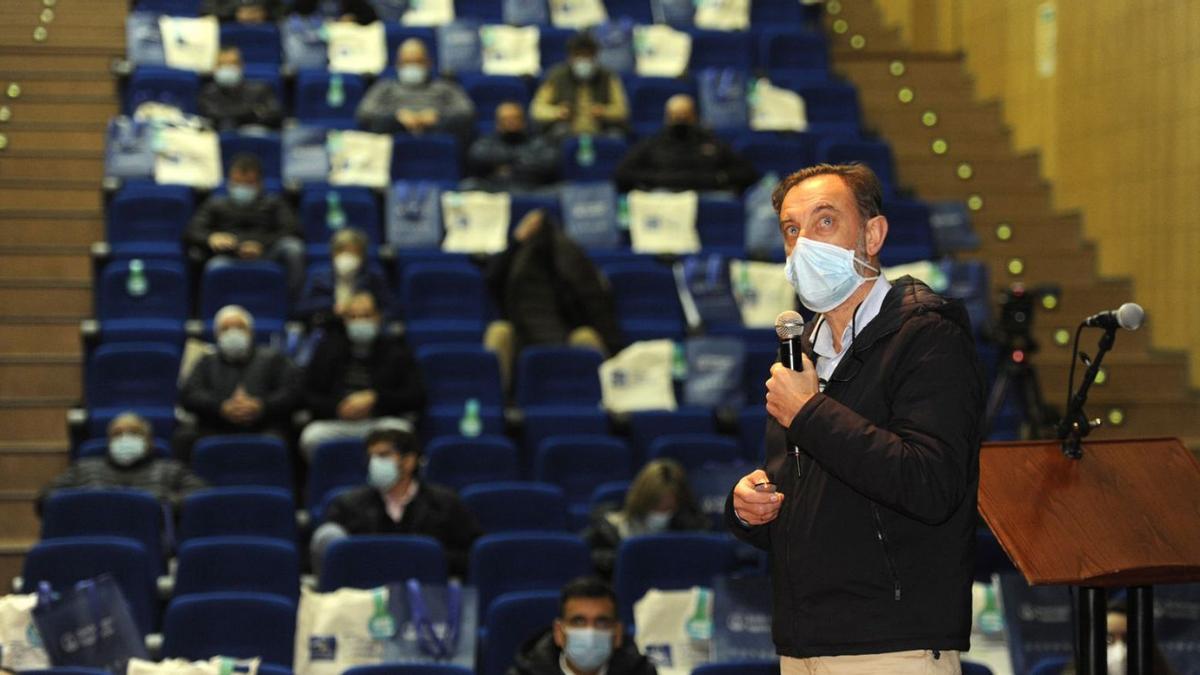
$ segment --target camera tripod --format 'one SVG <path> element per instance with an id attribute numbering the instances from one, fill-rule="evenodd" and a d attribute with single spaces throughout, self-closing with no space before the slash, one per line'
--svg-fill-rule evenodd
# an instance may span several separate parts
<path id="1" fill-rule="evenodd" d="M 1021 421 L 1020 426 L 1020 439 L 1026 440 L 1045 438 L 1048 422 L 1047 411 L 1040 391 L 1036 369 L 1028 360 L 1035 349 L 1020 349 L 1010 346 L 1003 346 L 997 362 L 996 377 L 988 396 L 984 419 L 984 439 L 990 435 L 1003 404 L 1010 394 L 1015 396 Z"/>

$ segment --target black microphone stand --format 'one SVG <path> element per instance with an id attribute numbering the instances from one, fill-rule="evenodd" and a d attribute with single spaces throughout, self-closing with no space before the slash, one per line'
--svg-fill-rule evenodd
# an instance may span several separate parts
<path id="1" fill-rule="evenodd" d="M 1062 451 L 1067 458 L 1078 459 L 1082 457 L 1081 440 L 1089 434 L 1093 427 L 1083 410 L 1090 386 L 1094 383 L 1105 355 L 1114 346 L 1116 327 L 1114 326 L 1106 329 L 1098 344 L 1099 350 L 1085 372 L 1080 387 L 1069 400 L 1067 411 L 1057 426 L 1057 438 L 1062 441 Z"/>

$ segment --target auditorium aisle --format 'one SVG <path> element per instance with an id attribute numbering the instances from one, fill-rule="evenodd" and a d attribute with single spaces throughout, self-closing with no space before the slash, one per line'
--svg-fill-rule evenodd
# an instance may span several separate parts
<path id="1" fill-rule="evenodd" d="M 104 126 L 118 105 L 109 63 L 124 52 L 123 18 L 128 4 L 120 0 L 4 0 L 0 5 L 0 405 L 0 580 L 19 573 L 22 557 L 39 533 L 31 502 L 38 487 L 65 467 L 67 459 L 66 411 L 81 400 L 82 359 L 79 323 L 92 315 L 91 272 L 88 251 L 91 243 L 103 240 L 101 180 Z"/>
<path id="2" fill-rule="evenodd" d="M 1099 277 L 1094 245 L 1083 238 L 1082 215 L 1057 211 L 1052 204 L 1052 185 L 1042 179 L 1038 154 L 1015 152 L 999 101 L 977 101 L 971 76 L 961 55 L 915 52 L 903 45 L 896 31 L 884 26 L 876 3 L 831 1 L 825 6 L 833 69 L 858 87 L 865 123 L 889 142 L 894 152 L 899 183 L 927 201 L 953 200 L 966 203 L 982 246 L 970 256 L 984 262 L 990 275 L 994 307 L 1002 291 L 1019 282 L 1031 288 L 1047 283 L 1059 287 L 1053 298 L 1036 306 L 1033 336 L 1041 348 L 1034 356 L 1044 400 L 1062 410 L 1072 349 L 1064 340 L 1083 317 L 1139 299 L 1131 280 Z M 1200 449 L 1200 399 L 1188 388 L 1186 354 L 1152 349 L 1152 317 L 1138 332 L 1120 331 L 1115 348 L 1104 361 L 1105 380 L 1090 390 L 1088 413 L 1106 421 L 1092 438 L 1180 436 L 1192 450 Z M 1081 350 L 1094 355 L 1099 334 L 1089 331 L 1081 341 Z"/>

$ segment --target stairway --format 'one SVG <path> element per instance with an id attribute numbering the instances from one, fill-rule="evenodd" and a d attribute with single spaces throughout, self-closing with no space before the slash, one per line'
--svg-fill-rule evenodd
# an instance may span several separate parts
<path id="1" fill-rule="evenodd" d="M 105 123 L 118 109 L 115 84 L 109 72 L 110 62 L 124 53 L 123 19 L 129 4 L 121 0 L 6 0 L 0 4 L 0 159 L 0 584 L 19 572 L 24 553 L 37 538 L 39 526 L 31 503 L 39 488 L 67 466 L 66 410 L 82 398 L 82 355 L 79 322 L 92 315 L 90 243 L 104 239 L 101 187 Z"/>
<path id="2" fill-rule="evenodd" d="M 1033 334 L 1041 349 L 1033 357 L 1046 403 L 1063 407 L 1072 346 L 1062 341 L 1082 318 L 1138 298 L 1131 280 L 1098 277 L 1094 246 L 1083 239 L 1081 214 L 1056 212 L 1051 207 L 1051 185 L 1041 178 L 1038 155 L 1015 153 L 997 101 L 976 100 L 973 83 L 961 55 L 914 52 L 904 46 L 896 31 L 885 27 L 875 3 L 828 0 L 825 21 L 834 71 L 858 87 L 865 124 L 892 145 L 899 182 L 920 198 L 933 201 L 949 200 L 967 202 L 974 226 L 984 243 L 968 256 L 986 263 L 996 298 L 1012 284 L 1055 284 L 1060 290 L 1051 306 L 1036 307 Z M 1091 388 L 1088 415 L 1106 419 L 1092 439 L 1179 436 L 1193 449 L 1200 449 L 1200 398 L 1188 387 L 1186 354 L 1152 348 L 1153 320 L 1137 332 L 1120 331 L 1114 350 L 1104 359 L 1104 381 Z M 1080 350 L 1095 355 L 1098 331 L 1084 331 Z"/>

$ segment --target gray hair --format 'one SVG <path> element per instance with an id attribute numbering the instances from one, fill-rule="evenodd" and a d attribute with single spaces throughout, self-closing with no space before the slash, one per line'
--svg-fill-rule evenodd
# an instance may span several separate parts
<path id="1" fill-rule="evenodd" d="M 110 421 L 106 430 L 107 435 L 111 436 L 113 430 L 119 423 L 130 420 L 134 421 L 140 429 L 143 436 L 149 439 L 152 435 L 152 428 L 149 422 L 143 417 L 137 413 L 132 411 L 126 411 L 119 414 Z"/>
<path id="2" fill-rule="evenodd" d="M 249 331 L 253 333 L 254 327 L 254 323 L 253 316 L 244 308 L 238 305 L 226 305 L 217 311 L 214 317 L 213 327 L 215 333 L 225 317 L 236 316 L 241 317 L 245 322 Z"/>

